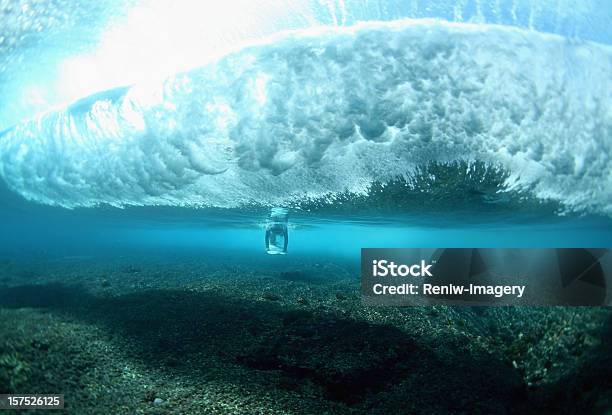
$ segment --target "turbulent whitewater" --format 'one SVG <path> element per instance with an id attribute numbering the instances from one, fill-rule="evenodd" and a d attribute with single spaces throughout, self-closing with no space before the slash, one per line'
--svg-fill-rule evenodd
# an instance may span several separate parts
<path id="1" fill-rule="evenodd" d="M 527 189 L 538 199 L 557 202 L 567 211 L 612 215 L 612 49 L 602 45 L 508 27 L 408 20 L 389 23 L 367 23 L 349 28 L 319 29 L 287 33 L 234 52 L 202 68 L 170 77 L 157 84 L 141 84 L 103 92 L 20 124 L 0 136 L 0 173 L 9 188 L 33 201 L 66 207 L 148 205 L 238 207 L 248 204 L 273 205 L 314 198 L 331 198 L 345 192 L 364 194 L 373 183 L 384 183 L 402 176 L 409 183 L 417 170 L 432 163 L 479 163 L 506 171 L 505 189 Z"/>

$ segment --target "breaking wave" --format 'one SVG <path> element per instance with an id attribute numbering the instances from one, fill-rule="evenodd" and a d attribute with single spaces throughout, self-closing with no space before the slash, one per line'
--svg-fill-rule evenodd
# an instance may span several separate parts
<path id="1" fill-rule="evenodd" d="M 537 200 L 559 204 L 564 212 L 612 214 L 612 49 L 602 45 L 501 26 L 457 24 L 438 21 L 408 20 L 286 33 L 236 51 L 207 66 L 171 77 L 157 84 L 142 84 L 103 92 L 22 123 L 0 136 L 0 173 L 10 189 L 36 202 L 67 207 L 150 205 L 228 207 L 289 204 L 322 199 L 330 201 L 371 193 L 373 187 L 400 181 L 413 190 L 436 181 L 430 171 L 453 165 L 465 171 L 496 171 L 502 179 L 490 193 L 527 192 Z"/>

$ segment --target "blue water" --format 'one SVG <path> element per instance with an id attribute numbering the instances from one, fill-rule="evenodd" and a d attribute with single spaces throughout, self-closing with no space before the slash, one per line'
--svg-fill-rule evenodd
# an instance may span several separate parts
<path id="1" fill-rule="evenodd" d="M 612 247 L 612 8 L 609 0 L 206 0 L 78 0 L 30 1 L 0 0 L 0 393 L 64 393 L 69 413 L 492 413 L 608 413 L 612 407 L 609 391 L 612 317 L 608 307 L 378 307 L 362 303 L 359 286 L 361 248 L 495 247 L 512 248 Z M 266 252 L 266 232 L 273 221 L 277 247 Z M 285 231 L 281 210 L 287 210 L 288 251 L 282 256 Z"/>
<path id="2" fill-rule="evenodd" d="M 6 256 L 37 254 L 57 256 L 174 252 L 213 255 L 237 261 L 275 261 L 281 267 L 306 258 L 334 258 L 356 264 L 361 247 L 612 247 L 612 120 L 609 113 L 612 65 L 610 9 L 605 2 L 546 1 L 541 3 L 506 1 L 364 2 L 359 1 L 289 2 L 257 28 L 221 37 L 209 57 L 163 67 L 177 72 L 145 80 L 143 65 L 158 65 L 164 58 L 147 52 L 152 45 L 142 44 L 142 55 L 108 63 L 112 31 L 134 35 L 126 43 L 140 41 L 132 32 L 121 31 L 141 4 L 113 2 L 106 15 L 76 16 L 69 29 L 48 34 L 56 46 L 32 33 L 17 59 L 4 59 L 0 104 L 0 190 L 0 254 Z M 265 258 L 264 227 L 271 206 L 289 207 L 289 254 L 283 258 Z M 194 45 L 179 37 L 177 59 L 195 54 Z M 82 76 L 67 84 L 65 72 Z M 181 19 L 195 6 L 185 4 Z M 218 27 L 236 30 L 229 22 Z M 30 69 L 20 70 L 24 58 Z"/>
<path id="3" fill-rule="evenodd" d="M 3 231 L 0 235 L 0 254 L 4 257 L 38 256 L 67 257 L 76 256 L 113 257 L 183 255 L 202 256 L 216 258 L 227 264 L 249 261 L 262 261 L 271 266 L 278 266 L 281 270 L 301 262 L 336 261 L 356 268 L 361 247 L 372 247 L 609 247 L 612 242 L 612 221 L 605 217 L 563 217 L 508 214 L 492 215 L 479 219 L 477 210 L 458 214 L 439 212 L 425 215 L 421 213 L 411 216 L 409 212 L 381 217 L 352 215 L 324 217 L 320 214 L 296 211 L 290 214 L 290 234 L 289 254 L 285 257 L 270 257 L 265 254 L 264 235 L 265 211 L 258 214 L 230 211 L 212 211 L 204 209 L 164 208 L 102 208 L 69 210 L 39 206 L 23 201 L 16 201 L 3 209 Z"/>

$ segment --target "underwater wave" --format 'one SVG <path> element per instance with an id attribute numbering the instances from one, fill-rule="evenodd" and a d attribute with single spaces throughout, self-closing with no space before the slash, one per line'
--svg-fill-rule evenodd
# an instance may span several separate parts
<path id="1" fill-rule="evenodd" d="M 172 76 L 157 84 L 141 84 L 103 92 L 17 125 L 0 136 L 0 174 L 10 189 L 35 202 L 66 207 L 149 205 L 231 207 L 250 205 L 294 205 L 313 200 L 333 201 L 372 193 L 373 186 L 400 181 L 413 189 L 437 181 L 435 176 L 422 174 L 435 166 L 459 166 L 469 173 L 480 169 L 503 172 L 503 179 L 490 193 L 528 193 L 538 200 L 559 204 L 564 212 L 612 214 L 612 49 L 602 45 L 501 26 L 406 20 L 387 23 L 369 23 L 347 28 L 329 28 L 287 33 L 232 53 L 205 67 Z"/>

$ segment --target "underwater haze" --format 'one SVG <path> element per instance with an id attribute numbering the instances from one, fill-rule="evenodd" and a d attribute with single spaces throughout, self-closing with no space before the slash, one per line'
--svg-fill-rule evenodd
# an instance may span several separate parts
<path id="1" fill-rule="evenodd" d="M 400 308 L 362 306 L 359 297 L 360 252 L 363 247 L 441 247 L 610 248 L 612 241 L 612 9 L 606 0 L 377 0 L 279 0 L 210 2 L 155 0 L 52 1 L 0 0 L 0 314 L 6 341 L 0 340 L 0 393 L 64 393 L 68 413 L 166 413 L 602 413 L 612 409 L 610 348 L 612 316 L 607 308 Z M 284 208 L 286 252 L 271 249 L 270 222 Z M 444 381 L 433 376 L 439 370 L 449 374 Z"/>

